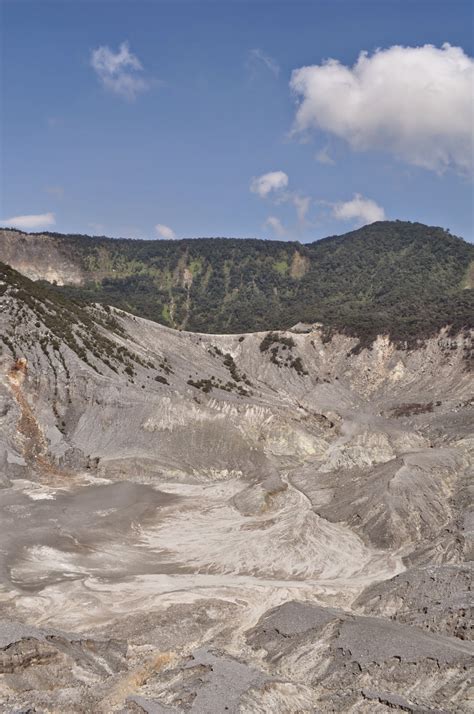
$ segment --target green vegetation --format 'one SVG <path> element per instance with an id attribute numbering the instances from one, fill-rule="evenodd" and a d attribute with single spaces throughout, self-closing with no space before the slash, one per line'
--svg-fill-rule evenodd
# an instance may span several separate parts
<path id="1" fill-rule="evenodd" d="M 206 393 L 211 392 L 213 388 L 219 389 L 228 392 L 235 392 L 242 396 L 248 396 L 252 393 L 243 387 L 230 381 L 224 383 L 221 379 L 211 376 L 211 378 L 205 379 L 194 380 L 190 377 L 187 381 L 187 384 Z"/>
<path id="2" fill-rule="evenodd" d="M 391 409 L 390 414 L 395 417 L 405 417 L 422 414 L 429 412 L 433 412 L 433 401 L 425 404 L 421 403 L 405 403 Z M 439 406 L 442 402 L 437 402 L 436 405 Z"/>
<path id="3" fill-rule="evenodd" d="M 288 272 L 288 262 L 285 260 L 281 260 L 275 262 L 273 267 L 279 274 L 284 275 Z"/>
<path id="4" fill-rule="evenodd" d="M 292 349 L 295 345 L 293 338 L 280 335 L 278 333 L 270 332 L 265 337 L 260 344 L 260 351 L 263 352 L 267 351 L 274 343 L 279 343 L 283 345 Z"/>
<path id="5" fill-rule="evenodd" d="M 471 273 L 474 257 L 474 246 L 442 229 L 409 222 L 394 221 L 375 223 L 342 236 L 329 238 L 307 245 L 277 241 L 243 240 L 217 238 L 175 241 L 143 241 L 51 234 L 63 253 L 76 261 L 87 279 L 82 287 L 55 287 L 56 292 L 77 300 L 110 304 L 136 314 L 177 328 L 206 332 L 222 333 L 285 329 L 299 321 L 323 323 L 328 339 L 335 330 L 358 336 L 360 348 L 371 343 L 378 333 L 386 333 L 399 344 L 410 345 L 437 332 L 442 326 L 451 325 L 453 333 L 473 325 L 474 293 Z"/>
<path id="6" fill-rule="evenodd" d="M 236 382 L 245 382 L 248 386 L 252 386 L 251 382 L 248 378 L 246 374 L 239 372 L 236 364 L 231 354 L 226 352 L 225 355 L 218 346 L 212 345 L 208 350 L 209 354 L 214 357 L 219 357 L 223 358 L 223 364 L 228 370 L 233 381 Z M 244 340 L 242 336 L 239 340 L 240 341 Z"/>
<path id="7" fill-rule="evenodd" d="M 270 361 L 279 367 L 289 367 L 295 369 L 296 372 L 302 376 L 308 374 L 304 367 L 300 357 L 293 358 L 292 351 L 295 346 L 295 342 L 293 338 L 284 336 L 274 332 L 270 332 L 263 339 L 259 347 L 261 352 L 267 352 L 269 349 L 271 356 Z"/>
<path id="8" fill-rule="evenodd" d="M 34 323 L 35 329 L 28 336 L 29 340 L 38 344 L 55 373 L 55 368 L 51 358 L 51 351 L 56 352 L 68 376 L 69 372 L 64 356 L 61 352 L 61 347 L 64 343 L 83 361 L 100 373 L 102 364 L 117 373 L 123 371 L 131 380 L 136 374 L 136 365 L 154 367 L 153 363 L 147 363 L 138 355 L 109 337 L 112 332 L 119 339 L 124 333 L 119 323 L 108 306 L 100 309 L 66 297 L 51 286 L 35 283 L 8 266 L 0 262 L 0 281 L 3 295 L 7 294 L 14 298 L 17 306 L 16 318 L 19 324 L 25 319 L 28 308 L 37 318 Z M 23 344 L 18 344 L 18 336 L 13 330 L 10 334 L 0 334 L 0 339 L 8 348 L 15 359 Z M 165 357 L 158 367 L 168 375 L 172 370 Z"/>

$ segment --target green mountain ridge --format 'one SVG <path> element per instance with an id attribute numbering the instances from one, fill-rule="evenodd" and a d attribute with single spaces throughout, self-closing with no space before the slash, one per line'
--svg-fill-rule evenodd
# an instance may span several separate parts
<path id="1" fill-rule="evenodd" d="M 63 264 L 62 279 L 65 284 L 53 288 L 71 298 L 112 305 L 138 315 L 176 328 L 202 332 L 229 333 L 284 329 L 298 322 L 322 322 L 329 331 L 342 331 L 359 337 L 361 345 L 368 344 L 379 334 L 388 334 L 396 342 L 410 344 L 433 334 L 447 324 L 455 331 L 473 326 L 474 304 L 473 276 L 474 246 L 440 228 L 399 221 L 374 223 L 341 236 L 332 236 L 309 244 L 251 239 L 210 238 L 184 239 L 176 241 L 117 239 L 51 233 L 31 234 L 0 230 L 0 260 L 13 263 L 12 255 L 21 254 L 21 265 L 12 265 L 26 274 L 40 252 L 47 254 L 51 270 L 59 264 Z M 52 278 L 46 269 L 35 273 L 37 277 Z"/>

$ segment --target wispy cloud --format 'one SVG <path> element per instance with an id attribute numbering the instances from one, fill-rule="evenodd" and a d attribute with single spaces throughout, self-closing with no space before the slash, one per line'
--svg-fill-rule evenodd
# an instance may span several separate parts
<path id="1" fill-rule="evenodd" d="M 142 63 L 130 50 L 127 42 L 123 42 L 116 53 L 107 46 L 101 46 L 91 52 L 90 62 L 99 80 L 106 89 L 126 100 L 133 101 L 141 93 L 150 88 L 150 83 L 139 74 L 143 71 Z"/>
<path id="2" fill-rule="evenodd" d="M 259 48 L 249 50 L 247 57 L 246 66 L 254 75 L 260 67 L 262 67 L 271 72 L 276 77 L 278 77 L 280 70 L 279 64 L 276 60 Z"/>
<path id="3" fill-rule="evenodd" d="M 284 171 L 274 171 L 252 178 L 250 185 L 250 191 L 263 199 L 269 199 L 276 207 L 282 204 L 293 205 L 296 211 L 297 217 L 297 230 L 301 230 L 306 224 L 306 217 L 310 207 L 312 200 L 309 196 L 305 196 L 293 191 L 286 190 L 289 183 L 289 177 Z M 265 222 L 264 227 L 269 227 L 279 236 L 288 233 L 279 219 L 274 216 L 269 216 Z"/>
<path id="4" fill-rule="evenodd" d="M 385 213 L 384 209 L 371 199 L 368 199 L 359 194 L 355 194 L 352 200 L 345 202 L 339 202 L 332 204 L 332 212 L 335 219 L 345 221 L 352 220 L 361 225 L 368 224 L 378 221 L 385 220 Z"/>
<path id="5" fill-rule="evenodd" d="M 295 194 L 290 197 L 291 201 L 295 207 L 298 219 L 298 223 L 300 227 L 304 226 L 306 220 L 306 216 L 308 212 L 311 202 L 311 198 L 307 196 L 302 196 Z"/>
<path id="6" fill-rule="evenodd" d="M 329 153 L 329 148 L 326 146 L 321 149 L 315 154 L 315 160 L 319 163 L 323 165 L 335 165 L 336 163 Z"/>
<path id="7" fill-rule="evenodd" d="M 17 228 L 21 230 L 33 230 L 47 228 L 55 225 L 55 214 L 51 212 L 41 214 L 36 214 L 16 216 L 1 220 L 1 224 L 5 226 Z"/>
<path id="8" fill-rule="evenodd" d="M 159 238 L 167 240 L 176 240 L 177 237 L 174 231 L 170 227 L 163 224 L 155 224 L 155 230 Z"/>
<path id="9" fill-rule="evenodd" d="M 282 237 L 286 235 L 286 230 L 283 225 L 281 221 L 278 217 L 272 215 L 267 218 L 264 224 L 264 228 L 270 228 L 278 237 Z"/>

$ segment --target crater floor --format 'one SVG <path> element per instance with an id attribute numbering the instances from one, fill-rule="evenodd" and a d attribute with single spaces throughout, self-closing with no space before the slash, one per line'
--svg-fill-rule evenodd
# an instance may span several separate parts
<path id="1" fill-rule="evenodd" d="M 109 337 L 138 357 L 132 375 L 99 361 L 85 363 L 64 343 L 54 350 L 26 337 L 38 316 L 24 308 L 26 317 L 16 327 L 16 355 L 5 349 L 0 358 L 0 712 L 6 712 L 229 712 L 469 712 L 471 704 L 468 675 L 473 653 L 469 628 L 472 611 L 472 528 L 470 494 L 474 450 L 472 380 L 464 360 L 465 337 L 442 334 L 413 351 L 398 350 L 382 336 L 370 349 L 354 352 L 354 340 L 338 335 L 324 343 L 319 325 L 274 336 L 269 349 L 261 349 L 265 334 L 213 336 L 179 332 L 115 311 L 122 331 Z M 19 308 L 6 302 L 2 328 L 9 331 Z"/>

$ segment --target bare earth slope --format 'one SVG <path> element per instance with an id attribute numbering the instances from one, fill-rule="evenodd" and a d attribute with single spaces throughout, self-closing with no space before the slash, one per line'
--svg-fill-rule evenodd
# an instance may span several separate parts
<path id="1" fill-rule="evenodd" d="M 28 285 L 10 273 L 3 278 L 0 317 L 3 350 L 0 359 L 0 618 L 0 712 L 302 712 L 469 712 L 468 674 L 472 661 L 469 624 L 472 611 L 472 515 L 469 509 L 474 447 L 472 377 L 466 370 L 467 334 L 449 338 L 443 332 L 415 351 L 399 351 L 382 336 L 369 351 L 351 352 L 358 340 L 339 335 L 324 343 L 318 324 L 308 331 L 215 336 L 175 331 L 125 313 L 92 307 L 87 313 L 97 327 L 93 334 L 82 307 L 67 339 L 61 339 L 62 322 L 72 316 L 67 305 L 28 294 Z"/>

